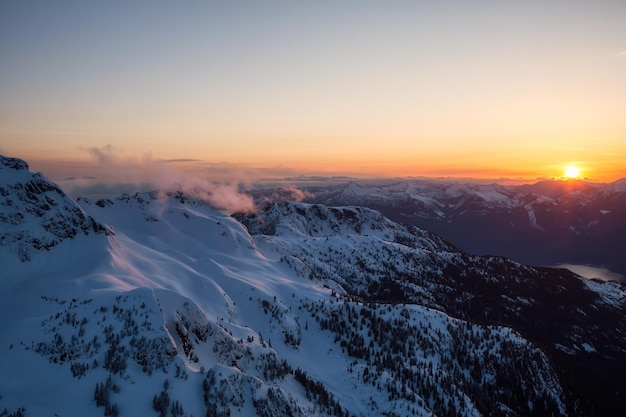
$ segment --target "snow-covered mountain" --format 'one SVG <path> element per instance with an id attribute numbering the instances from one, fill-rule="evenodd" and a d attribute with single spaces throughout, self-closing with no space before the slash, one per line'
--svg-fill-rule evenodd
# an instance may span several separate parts
<path id="1" fill-rule="evenodd" d="M 469 256 L 430 232 L 396 224 L 375 211 L 358 207 L 331 207 L 298 203 L 266 204 L 255 214 L 228 216 L 180 193 L 140 193 L 109 200 L 71 200 L 41 174 L 30 173 L 24 161 L 1 157 L 0 162 L 0 388 L 0 415 L 56 415 L 267 416 L 600 415 L 623 405 L 612 391 L 601 397 L 577 379 L 586 364 L 624 369 L 625 290 L 617 284 L 586 281 L 564 270 L 534 269 L 501 258 Z M 611 388 L 623 394 L 624 383 L 618 381 Z"/>
<path id="2" fill-rule="evenodd" d="M 33 174 L 29 172 L 27 163 L 19 159 L 0 156 L 0 193 L 2 208 L 0 212 L 0 244 L 5 252 L 18 256 L 21 261 L 30 260 L 34 252 L 49 249 L 68 239 L 72 239 L 79 235 L 102 234 L 109 234 L 110 230 L 84 213 L 58 186 L 50 182 L 41 174 Z M 7 260 L 8 253 L 2 258 Z"/>
<path id="3" fill-rule="evenodd" d="M 507 256 L 524 263 L 533 265 L 582 264 L 601 266 L 626 276 L 626 178 L 610 184 L 590 183 L 578 180 L 559 181 L 553 180 L 518 186 L 491 184 L 474 184 L 416 179 L 389 181 L 354 181 L 338 185 L 310 187 L 307 202 L 329 205 L 355 205 L 373 208 L 394 221 L 410 224 L 438 234 L 471 253 Z"/>
<path id="4" fill-rule="evenodd" d="M 372 210 L 360 207 L 327 208 L 321 205 L 283 202 L 261 206 L 259 212 L 236 217 L 251 230 L 259 247 L 273 251 L 302 275 L 337 283 L 351 296 L 364 301 L 415 304 L 426 306 L 474 323 L 503 324 L 513 328 L 547 352 L 560 369 L 568 369 L 560 378 L 575 380 L 574 384 L 611 404 L 617 401 L 610 392 L 618 386 L 624 388 L 623 375 L 626 370 L 625 330 L 626 286 L 619 282 L 602 283 L 583 279 L 564 269 L 528 267 L 501 257 L 475 256 L 459 251 L 446 242 L 412 226 L 399 226 Z"/>

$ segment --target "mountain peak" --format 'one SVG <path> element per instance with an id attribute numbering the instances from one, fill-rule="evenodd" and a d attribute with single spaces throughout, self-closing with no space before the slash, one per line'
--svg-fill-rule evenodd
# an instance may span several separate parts
<path id="1" fill-rule="evenodd" d="M 21 262 L 29 261 L 34 253 L 41 250 L 48 250 L 67 239 L 72 239 L 78 235 L 101 234 L 112 234 L 111 230 L 85 214 L 70 197 L 65 194 L 57 185 L 46 178 L 43 174 L 29 172 L 27 162 L 20 159 L 0 156 L 0 169 L 2 173 L 0 188 L 0 245 L 9 247 Z"/>
<path id="2" fill-rule="evenodd" d="M 314 237 L 322 237 L 347 233 L 365 233 L 365 231 L 382 230 L 386 225 L 392 228 L 392 223 L 379 213 L 370 209 L 359 207 L 327 207 L 323 205 L 291 202 L 279 202 L 261 204 L 257 213 L 235 215 L 239 220 L 244 222 L 252 234 L 281 234 L 294 232 Z"/>
<path id="3" fill-rule="evenodd" d="M 290 239 L 295 238 L 300 242 L 309 242 L 313 240 L 320 240 L 337 239 L 341 241 L 349 240 L 393 242 L 407 246 L 413 249 L 436 250 L 457 252 L 456 248 L 440 237 L 429 232 L 413 226 L 407 226 L 396 223 L 387 218 L 377 211 L 368 208 L 356 206 L 327 206 L 319 204 L 288 202 L 262 204 L 256 213 L 237 213 L 232 216 L 246 226 L 251 235 L 263 235 L 274 236 Z"/>
<path id="4" fill-rule="evenodd" d="M 25 161 L 18 158 L 8 157 L 0 155 L 0 170 L 5 169 L 24 170 L 28 171 L 29 167 Z"/>

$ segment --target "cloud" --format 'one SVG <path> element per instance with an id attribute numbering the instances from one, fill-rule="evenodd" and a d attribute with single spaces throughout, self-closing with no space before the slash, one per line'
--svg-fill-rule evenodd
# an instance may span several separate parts
<path id="1" fill-rule="evenodd" d="M 198 159 L 188 158 L 180 158 L 176 159 L 158 159 L 157 162 L 166 163 L 173 163 L 192 162 L 200 162 L 202 161 Z"/>
<path id="2" fill-rule="evenodd" d="M 96 159 L 98 163 L 103 164 L 112 164 L 116 158 L 115 151 L 114 147 L 110 144 L 101 148 L 93 147 L 85 149 L 83 148 L 80 149 L 85 150 L 92 156 Z"/>
<path id="3" fill-rule="evenodd" d="M 233 212 L 238 211 L 247 212 L 256 210 L 256 206 L 251 196 L 239 190 L 238 182 L 234 181 L 225 183 L 219 182 L 215 182 L 206 177 L 202 177 L 189 173 L 175 170 L 165 164 L 161 164 L 160 170 L 155 180 L 155 184 L 161 192 L 181 192 L 190 197 L 199 199 L 207 202 L 217 209 Z"/>
<path id="4" fill-rule="evenodd" d="M 273 202 L 278 201 L 291 201 L 300 202 L 310 198 L 314 197 L 314 195 L 308 191 L 302 190 L 292 186 L 287 187 L 281 187 L 277 189 L 271 190 L 271 194 L 267 195 L 263 195 L 262 199 Z"/>
<path id="5" fill-rule="evenodd" d="M 61 179 L 65 181 L 82 180 L 95 180 L 98 178 L 94 176 L 85 176 L 79 177 L 71 176 L 69 177 L 68 177 Z"/>
<path id="6" fill-rule="evenodd" d="M 93 186 L 97 178 L 92 176 L 81 176 L 83 177 L 70 176 L 55 181 L 65 192 L 71 195 L 77 190 L 84 189 Z"/>
<path id="7" fill-rule="evenodd" d="M 95 172 L 89 173 L 99 178 L 102 183 L 116 184 L 117 189 L 123 184 L 133 184 L 137 187 L 137 191 L 158 191 L 165 193 L 182 192 L 190 197 L 204 200 L 217 209 L 228 211 L 253 211 L 256 207 L 251 196 L 242 192 L 238 186 L 240 182 L 236 175 L 217 180 L 200 172 L 190 172 L 177 169 L 169 163 L 174 162 L 194 162 L 199 160 L 191 158 L 171 159 L 167 160 L 155 158 L 148 152 L 138 159 L 126 156 L 110 144 L 100 148 L 96 147 L 81 149 L 93 157 L 95 165 L 90 168 Z M 73 188 L 73 194 L 77 193 L 76 188 L 81 186 L 93 188 L 93 179 L 88 183 L 84 179 L 68 181 L 67 185 Z"/>
<path id="8" fill-rule="evenodd" d="M 246 212 L 257 210 L 252 194 L 274 201 L 302 201 L 314 195 L 297 188 L 297 184 L 285 184 L 285 181 L 267 179 L 296 174 L 295 170 L 283 167 L 253 168 L 225 162 L 219 163 L 207 163 L 195 158 L 184 158 L 168 159 L 156 157 L 149 152 L 136 156 L 131 156 L 110 144 L 101 147 L 79 148 L 91 157 L 92 162 L 61 176 L 57 181 L 62 188 L 73 197 L 114 198 L 124 193 L 132 193 L 140 191 L 159 191 L 163 193 L 183 192 L 187 196 L 205 201 L 215 208 L 229 212 L 241 211 Z M 268 189 L 268 193 L 258 193 L 259 188 Z M 270 192 L 268 185 L 273 185 Z M 256 190 L 249 193 L 245 190 Z"/>

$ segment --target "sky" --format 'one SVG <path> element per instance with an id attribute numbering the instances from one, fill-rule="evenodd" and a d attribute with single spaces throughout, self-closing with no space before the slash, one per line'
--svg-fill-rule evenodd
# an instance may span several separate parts
<path id="1" fill-rule="evenodd" d="M 87 176 L 120 181 L 135 177 L 165 175 L 172 170 L 192 171 L 203 175 L 284 176 L 302 175 L 417 176 L 538 179 L 564 176 L 566 165 L 576 164 L 582 177 L 607 182 L 626 176 L 626 4 L 622 1 L 370 1 L 200 1 L 178 2 L 148 1 L 3 1 L 0 9 L 0 153 L 26 159 L 32 167 L 54 178 Z"/>

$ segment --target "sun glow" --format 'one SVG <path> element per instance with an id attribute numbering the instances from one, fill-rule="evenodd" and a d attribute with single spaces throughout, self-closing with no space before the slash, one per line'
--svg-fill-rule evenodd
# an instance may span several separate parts
<path id="1" fill-rule="evenodd" d="M 580 168 L 574 165 L 567 165 L 565 168 L 564 174 L 566 178 L 571 179 L 576 179 L 580 177 Z"/>

